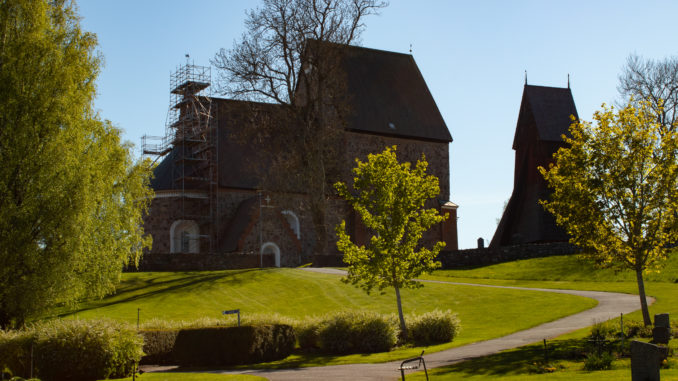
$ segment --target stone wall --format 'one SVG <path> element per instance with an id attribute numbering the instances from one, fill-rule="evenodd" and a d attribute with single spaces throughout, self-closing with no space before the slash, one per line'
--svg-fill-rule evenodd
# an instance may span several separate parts
<path id="1" fill-rule="evenodd" d="M 495 248 L 471 249 L 452 251 L 444 251 L 439 254 L 438 259 L 442 264 L 442 269 L 448 269 L 479 266 L 484 266 L 523 259 L 536 258 L 577 253 L 578 249 L 569 243 L 561 242 L 555 243 L 525 244 Z"/>
<path id="2" fill-rule="evenodd" d="M 165 254 L 156 253 L 143 256 L 139 266 L 138 271 L 190 271 L 213 270 L 254 268 L 260 267 L 261 260 L 260 255 L 256 254 L 225 253 L 223 254 L 195 254 L 179 253 Z M 269 254 L 264 254 L 263 259 L 263 267 L 274 267 L 274 256 Z"/>
<path id="3" fill-rule="evenodd" d="M 396 154 L 400 162 L 408 161 L 414 164 L 424 154 L 428 164 L 428 168 L 427 172 L 434 175 L 439 179 L 440 189 L 441 190 L 440 197 L 443 201 L 448 201 L 450 193 L 449 185 L 450 181 L 449 160 L 449 144 L 446 142 L 438 142 L 418 140 L 351 132 L 346 132 L 346 141 L 347 171 L 343 176 L 348 180 L 352 179 L 353 175 L 351 171 L 355 166 L 355 159 L 366 160 L 369 153 L 375 154 L 383 152 L 386 147 L 397 146 Z"/>

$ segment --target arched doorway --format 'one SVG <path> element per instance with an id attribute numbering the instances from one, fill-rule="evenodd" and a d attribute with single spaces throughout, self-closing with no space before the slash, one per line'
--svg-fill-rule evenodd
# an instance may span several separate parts
<path id="1" fill-rule="evenodd" d="M 279 267 L 281 266 L 280 261 L 280 250 L 278 246 L 274 243 L 272 242 L 267 242 L 262 245 L 261 250 L 261 254 L 274 254 L 275 262 L 275 267 Z"/>
<path id="2" fill-rule="evenodd" d="M 295 213 L 290 210 L 285 210 L 280 213 L 284 216 L 293 232 L 297 238 L 298 239 L 300 239 L 300 226 L 299 219 L 296 215 Z"/>
<path id="3" fill-rule="evenodd" d="M 199 228 L 196 222 L 192 220 L 177 220 L 171 225 L 170 232 L 170 253 L 199 253 L 200 249 Z"/>

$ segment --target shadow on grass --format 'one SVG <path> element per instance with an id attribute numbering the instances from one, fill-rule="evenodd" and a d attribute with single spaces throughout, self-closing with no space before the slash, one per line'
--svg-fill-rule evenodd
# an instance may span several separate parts
<path id="1" fill-rule="evenodd" d="M 471 376 L 483 375 L 488 376 L 500 376 L 524 374 L 531 373 L 537 364 L 543 364 L 563 360 L 576 360 L 584 358 L 583 341 L 576 339 L 558 340 L 547 342 L 547 352 L 542 344 L 536 344 L 523 347 L 480 358 L 473 359 L 449 366 L 433 369 L 434 374 L 461 373 Z"/>
<path id="2" fill-rule="evenodd" d="M 135 279 L 132 285 L 118 289 L 115 294 L 109 296 L 99 301 L 92 302 L 78 308 L 58 313 L 56 316 L 63 317 L 77 313 L 95 309 L 138 300 L 156 295 L 174 291 L 185 290 L 192 287 L 201 286 L 204 290 L 215 286 L 214 282 L 219 281 L 219 286 L 231 286 L 256 281 L 256 276 L 248 277 L 245 283 L 238 275 L 254 272 L 259 272 L 263 274 L 260 269 L 243 269 L 245 270 L 217 272 L 198 272 L 182 273 L 186 276 L 176 277 L 178 273 L 169 273 L 175 276 L 171 279 L 159 281 L 157 277 L 149 277 L 146 279 Z"/>

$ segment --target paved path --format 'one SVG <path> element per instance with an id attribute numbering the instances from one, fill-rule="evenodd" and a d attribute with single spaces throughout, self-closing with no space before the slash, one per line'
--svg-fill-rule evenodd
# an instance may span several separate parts
<path id="1" fill-rule="evenodd" d="M 426 282 L 483 287 L 505 288 L 518 290 L 541 291 L 576 295 L 595 299 L 599 302 L 596 307 L 558 320 L 499 338 L 475 343 L 430 354 L 424 356 L 428 369 L 452 364 L 473 358 L 485 356 L 509 349 L 515 348 L 561 335 L 572 331 L 590 326 L 597 322 L 608 320 L 617 317 L 622 313 L 626 314 L 639 309 L 638 295 L 604 292 L 547 289 L 485 285 L 463 283 L 421 280 Z M 236 373 L 262 376 L 272 381 L 317 380 L 341 380 L 352 381 L 375 380 L 398 380 L 401 374 L 397 370 L 401 361 L 376 364 L 357 364 L 278 370 L 251 370 L 214 373 Z M 306 268 L 310 271 L 341 275 L 346 274 L 342 270 L 323 268 Z M 655 302 L 653 298 L 648 298 L 649 303 Z"/>

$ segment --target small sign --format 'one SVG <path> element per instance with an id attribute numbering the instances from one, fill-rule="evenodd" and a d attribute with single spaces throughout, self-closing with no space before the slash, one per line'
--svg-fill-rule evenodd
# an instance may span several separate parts
<path id="1" fill-rule="evenodd" d="M 239 309 L 235 309 L 233 310 L 226 310 L 222 311 L 222 315 L 233 314 L 237 314 L 238 321 L 238 325 L 240 328 L 240 311 Z"/>

